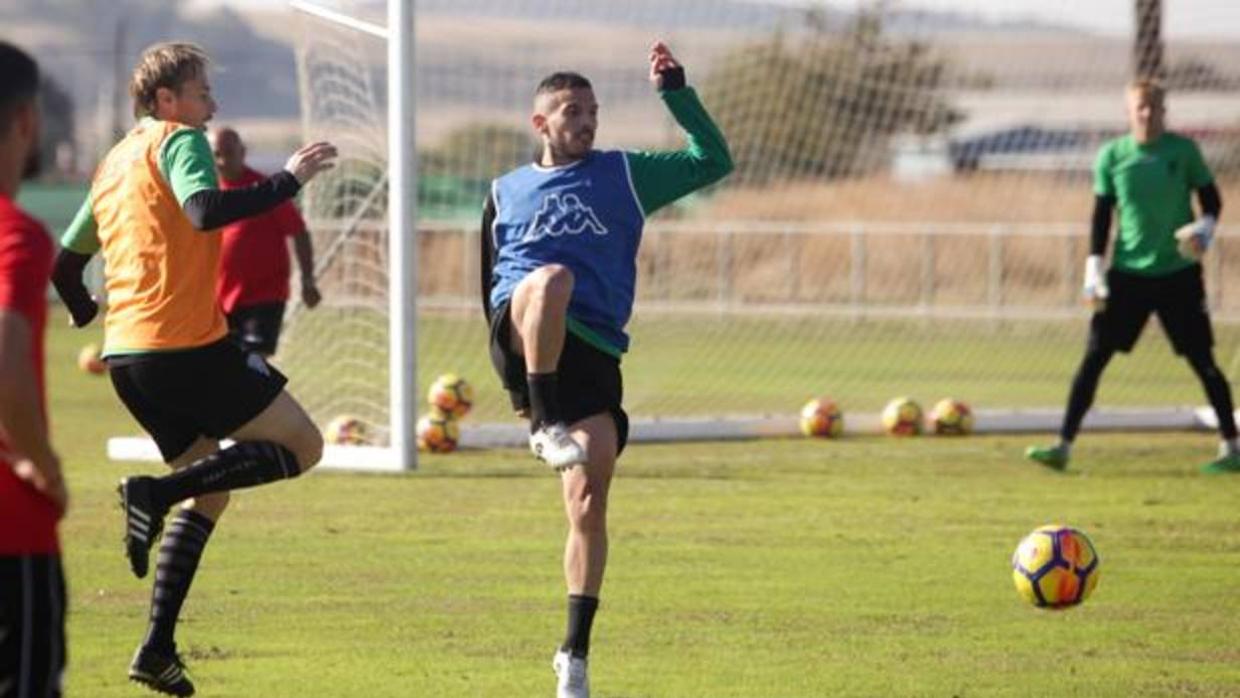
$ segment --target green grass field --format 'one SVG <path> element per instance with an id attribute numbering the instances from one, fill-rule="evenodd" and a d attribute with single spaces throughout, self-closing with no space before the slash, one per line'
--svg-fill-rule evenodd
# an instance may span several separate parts
<path id="1" fill-rule="evenodd" d="M 632 326 L 633 348 L 624 358 L 625 406 L 634 417 L 671 416 L 795 414 L 808 399 L 822 394 L 834 398 L 846 413 L 878 413 L 889 398 L 908 394 L 928 409 L 938 399 L 953 395 L 977 409 L 1061 407 L 1084 347 L 1088 320 L 1085 316 L 1064 321 L 990 320 L 855 319 L 812 315 L 789 317 L 639 314 Z M 341 413 L 375 419 L 374 410 L 386 407 L 387 363 L 385 339 L 374 331 L 386 321 L 369 311 L 326 307 L 300 316 L 281 344 L 281 360 L 298 394 L 322 423 Z M 475 390 L 477 405 L 469 420 L 474 423 L 512 419 L 507 400 L 489 362 L 485 324 L 479 314 L 424 314 L 420 317 L 418 354 L 421 395 L 438 374 L 453 372 L 468 378 Z M 1106 407 L 1203 405 L 1201 387 L 1185 362 L 1173 353 L 1156 321 L 1151 320 L 1134 352 L 1114 358 L 1100 387 L 1097 404 Z M 1230 376 L 1240 374 L 1240 325 L 1219 324 L 1215 326 L 1217 361 Z"/>
<path id="2" fill-rule="evenodd" d="M 784 441 L 634 446 L 622 458 L 611 507 L 612 556 L 594 638 L 592 677 L 596 698 L 880 696 L 1240 696 L 1240 479 L 1212 479 L 1195 474 L 1215 446 L 1208 434 L 1085 435 L 1069 474 L 1048 473 L 1020 461 L 1027 438 L 998 437 Z M 521 451 L 496 451 L 428 457 L 418 473 L 402 477 L 325 473 L 238 494 L 209 547 L 178 636 L 202 696 L 517 697 L 553 695 L 550 656 L 563 631 L 562 516 L 556 479 Z M 159 471 L 153 464 L 111 464 L 102 458 L 105 437 L 137 430 L 106 381 L 71 368 L 81 339 L 54 314 L 48 354 L 55 437 L 68 468 L 74 501 L 62 531 L 71 594 L 69 695 L 100 698 L 146 694 L 125 680 L 125 667 L 144 629 L 150 582 L 131 578 L 120 547 L 121 521 L 112 490 L 116 479 L 132 471 Z M 1089 531 L 1102 556 L 1101 584 L 1087 605 L 1065 612 L 1043 612 L 1024 605 L 1013 589 L 1007 562 L 1018 540 L 1032 527 L 1056 520 Z"/>

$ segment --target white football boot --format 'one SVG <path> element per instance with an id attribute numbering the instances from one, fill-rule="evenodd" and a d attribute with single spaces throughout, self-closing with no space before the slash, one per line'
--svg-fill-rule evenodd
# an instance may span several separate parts
<path id="1" fill-rule="evenodd" d="M 556 652 L 552 665 L 557 677 L 557 698 L 589 698 L 588 664 L 586 659 L 571 656 L 567 651 L 561 650 Z"/>
<path id="2" fill-rule="evenodd" d="M 535 456 L 556 471 L 563 471 L 586 461 L 586 454 L 584 448 L 572 438 L 566 426 L 561 423 L 545 424 L 529 436 L 530 449 Z"/>

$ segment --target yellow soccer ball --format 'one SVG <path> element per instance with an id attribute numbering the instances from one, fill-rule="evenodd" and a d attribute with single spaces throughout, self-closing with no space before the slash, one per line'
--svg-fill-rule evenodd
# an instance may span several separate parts
<path id="1" fill-rule="evenodd" d="M 431 412 L 419 419 L 416 426 L 417 442 L 419 450 L 435 453 L 446 453 L 456 450 L 460 436 L 457 420 L 450 415 L 433 408 Z"/>
<path id="2" fill-rule="evenodd" d="M 359 418 L 351 415 L 340 415 L 329 421 L 324 431 L 324 439 L 327 443 L 335 445 L 368 445 L 371 441 L 369 426 Z"/>
<path id="3" fill-rule="evenodd" d="M 799 423 L 802 434 L 813 437 L 830 438 L 838 437 L 843 433 L 844 421 L 843 414 L 835 402 L 825 397 L 821 397 L 808 401 L 801 411 Z"/>
<path id="4" fill-rule="evenodd" d="M 936 435 L 965 435 L 973 432 L 974 418 L 969 406 L 963 402 L 949 398 L 944 398 L 934 405 L 929 416 L 929 425 Z"/>
<path id="5" fill-rule="evenodd" d="M 881 415 L 881 422 L 883 430 L 888 434 L 900 436 L 910 436 L 920 434 L 922 430 L 923 413 L 919 404 L 908 397 L 899 397 L 890 401 L 885 407 Z"/>
<path id="6" fill-rule="evenodd" d="M 473 398 L 473 389 L 462 377 L 452 373 L 440 375 L 433 383 L 428 390 L 427 400 L 431 406 L 454 418 L 458 419 L 466 415 L 472 406 Z"/>
<path id="7" fill-rule="evenodd" d="M 99 346 L 94 343 L 89 343 L 81 348 L 77 358 L 77 362 L 79 369 L 85 372 L 98 375 L 104 373 L 107 368 L 106 363 L 102 360 Z"/>
<path id="8" fill-rule="evenodd" d="M 1080 604 L 1090 596 L 1099 581 L 1099 557 L 1090 539 L 1081 531 L 1064 525 L 1048 525 L 1037 528 L 1020 542 L 1012 558 L 1013 579 L 1018 593 L 1027 602 L 1040 608 L 1061 609 Z"/>

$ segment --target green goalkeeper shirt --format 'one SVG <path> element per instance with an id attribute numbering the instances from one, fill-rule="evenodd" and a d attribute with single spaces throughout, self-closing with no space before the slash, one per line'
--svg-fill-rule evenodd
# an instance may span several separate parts
<path id="1" fill-rule="evenodd" d="M 1212 184 L 1213 178 L 1197 146 L 1192 139 L 1167 131 L 1152 143 L 1140 144 L 1130 134 L 1110 140 L 1101 147 L 1094 166 L 1094 193 L 1116 200 L 1119 212 L 1119 227 L 1111 268 L 1145 276 L 1164 276 L 1195 264 L 1178 253 L 1174 231 L 1194 218 L 1190 198 L 1191 191 Z"/>

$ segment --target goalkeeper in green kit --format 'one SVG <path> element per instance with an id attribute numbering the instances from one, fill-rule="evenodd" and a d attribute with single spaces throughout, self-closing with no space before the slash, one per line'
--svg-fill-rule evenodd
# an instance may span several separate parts
<path id="1" fill-rule="evenodd" d="M 1240 473 L 1240 455 L 1230 387 L 1212 355 L 1213 335 L 1207 307 L 1200 258 L 1210 246 L 1222 201 L 1202 154 L 1192 139 L 1164 129 L 1164 91 L 1156 81 L 1140 80 L 1128 85 L 1127 102 L 1130 133 L 1103 144 L 1094 167 L 1095 202 L 1089 255 L 1084 273 L 1084 295 L 1096 308 L 1091 321 L 1087 350 L 1073 382 L 1057 445 L 1028 448 L 1027 458 L 1060 471 L 1068 465 L 1073 441 L 1094 398 L 1101 375 L 1116 351 L 1129 352 L 1135 344 L 1152 312 L 1157 315 L 1176 353 L 1184 357 L 1197 375 L 1218 418 L 1221 439 L 1217 458 L 1201 467 L 1206 474 Z M 1104 272 L 1102 263 L 1114 209 L 1119 208 L 1119 226 L 1111 267 Z M 1195 190 L 1202 214 L 1194 219 L 1190 198 Z"/>

